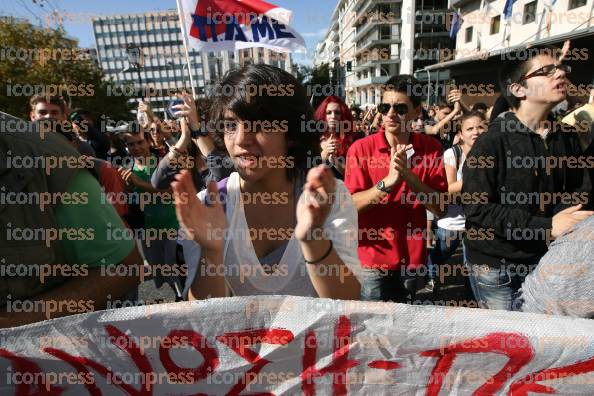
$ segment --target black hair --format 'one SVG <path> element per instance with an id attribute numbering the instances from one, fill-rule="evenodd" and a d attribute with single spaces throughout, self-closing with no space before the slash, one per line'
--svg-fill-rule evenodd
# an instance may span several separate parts
<path id="1" fill-rule="evenodd" d="M 82 116 L 86 116 L 92 118 L 92 116 L 91 112 L 85 109 L 81 108 L 76 108 L 72 110 L 71 109 L 71 113 L 77 113 Z"/>
<path id="2" fill-rule="evenodd" d="M 485 103 L 481 102 L 477 102 L 472 106 L 472 110 L 475 111 L 481 111 L 486 112 L 488 109 L 487 105 Z"/>
<path id="3" fill-rule="evenodd" d="M 294 167 L 287 169 L 287 174 L 290 179 L 297 178 L 297 171 L 307 172 L 310 162 L 308 156 L 318 157 L 320 148 L 319 143 L 322 132 L 306 130 L 303 126 L 309 125 L 309 121 L 313 120 L 313 110 L 309 102 L 305 89 L 294 76 L 283 70 L 269 65 L 259 64 L 250 64 L 240 69 L 229 71 L 216 86 L 210 116 L 210 125 L 215 125 L 215 140 L 223 140 L 223 136 L 218 127 L 224 119 L 225 111 L 230 110 L 242 121 L 275 121 L 286 122 L 286 135 L 288 151 L 287 156 L 294 158 Z M 263 87 L 275 88 L 273 89 L 260 89 Z M 258 89 L 255 95 L 253 88 Z"/>
<path id="4" fill-rule="evenodd" d="M 485 115 L 482 111 L 473 109 L 472 111 L 466 112 L 461 116 L 460 121 L 460 126 L 461 126 L 463 122 L 470 118 L 477 117 L 481 119 L 482 121 L 486 121 L 486 119 Z"/>
<path id="5" fill-rule="evenodd" d="M 350 108 L 351 112 L 355 112 L 357 118 L 359 118 L 361 116 L 362 110 L 360 107 L 357 106 L 353 106 Z"/>
<path id="6" fill-rule="evenodd" d="M 508 53 L 501 54 L 504 61 L 503 67 L 500 72 L 499 81 L 500 89 L 502 94 L 512 109 L 517 109 L 520 104 L 520 99 L 515 96 L 511 93 L 510 86 L 515 83 L 525 86 L 525 81 L 520 82 L 520 80 L 528 71 L 531 67 L 533 59 L 541 55 L 550 56 L 557 58 L 561 50 L 556 47 L 545 45 L 528 48 L 517 49 Z"/>
<path id="7" fill-rule="evenodd" d="M 499 115 L 510 110 L 509 103 L 502 93 L 496 100 L 493 106 L 493 108 L 490 115 L 489 123 L 493 122 Z"/>
<path id="8" fill-rule="evenodd" d="M 423 84 L 420 83 L 416 78 L 411 75 L 405 74 L 391 77 L 387 82 L 385 86 L 385 90 L 388 91 L 392 90 L 398 92 L 406 94 L 409 98 L 415 107 L 420 105 L 424 98 L 423 94 L 424 90 Z"/>

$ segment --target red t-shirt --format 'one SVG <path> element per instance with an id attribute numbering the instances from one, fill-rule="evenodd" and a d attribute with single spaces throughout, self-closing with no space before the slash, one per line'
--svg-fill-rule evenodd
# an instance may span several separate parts
<path id="1" fill-rule="evenodd" d="M 391 270 L 399 269 L 402 264 L 412 269 L 422 266 L 426 261 L 426 208 L 424 204 L 429 199 L 429 203 L 438 203 L 438 196 L 426 197 L 417 196 L 403 180 L 379 203 L 359 214 L 359 244 L 358 253 L 363 267 Z M 383 128 L 376 133 L 353 143 L 347 154 L 344 183 L 352 194 L 372 188 L 389 173 L 390 149 Z M 443 164 L 441 144 L 435 139 L 419 133 L 410 133 L 410 143 L 415 151 L 410 160 L 410 168 L 424 184 L 440 192 L 447 192 L 447 181 Z"/>
<path id="2" fill-rule="evenodd" d="M 99 182 L 107 196 L 107 200 L 113 205 L 117 212 L 122 218 L 128 214 L 127 198 L 123 203 L 120 197 L 125 194 L 126 190 L 125 183 L 119 173 L 117 168 L 112 166 L 111 163 L 95 158 L 94 161 L 95 169 L 98 176 Z"/>

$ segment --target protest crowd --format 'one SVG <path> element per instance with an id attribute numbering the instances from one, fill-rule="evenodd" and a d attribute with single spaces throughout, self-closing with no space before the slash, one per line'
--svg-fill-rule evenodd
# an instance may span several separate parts
<path id="1" fill-rule="evenodd" d="M 78 313 L 146 304 L 138 295 L 139 282 L 154 282 L 157 288 L 170 287 L 179 302 L 230 296 L 285 295 L 414 304 L 419 295 L 436 294 L 449 287 L 449 275 L 456 269 L 463 273 L 465 294 L 480 309 L 519 311 L 594 318 L 594 271 L 590 265 L 594 232 L 592 192 L 594 131 L 590 125 L 565 123 L 570 115 L 593 104 L 575 101 L 567 95 L 572 69 L 548 53 L 535 51 L 528 58 L 502 61 L 499 99 L 492 107 L 480 102 L 469 106 L 460 90 L 453 89 L 436 105 L 428 106 L 419 82 L 410 75 L 394 75 L 384 86 L 380 104 L 365 109 L 349 106 L 338 96 L 327 96 L 314 110 L 302 84 L 289 73 L 268 65 L 250 65 L 231 71 L 220 80 L 212 96 L 198 98 L 181 91 L 165 119 L 156 115 L 147 102 L 139 101 L 136 120 L 123 131 L 106 132 L 93 117 L 100 109 L 69 108 L 62 97 L 34 95 L 30 99 L 30 116 L 35 132 L 1 132 L 2 236 L 0 247 L 6 260 L 0 275 L 0 328 L 13 327 Z M 270 95 L 265 88 L 252 97 L 248 86 L 292 86 L 292 95 Z M 49 166 L 50 158 L 70 157 L 75 166 Z"/>

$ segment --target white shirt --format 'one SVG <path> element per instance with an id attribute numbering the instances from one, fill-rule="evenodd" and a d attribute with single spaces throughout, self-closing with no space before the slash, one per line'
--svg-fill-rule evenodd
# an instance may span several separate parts
<path id="1" fill-rule="evenodd" d="M 457 231 L 465 230 L 465 218 L 462 207 L 461 205 L 448 205 L 446 215 L 437 221 L 438 227 L 448 230 Z M 444 164 L 451 166 L 456 168 L 456 160 L 453 147 L 444 152 Z M 466 156 L 463 151 L 460 160 L 460 164 L 457 170 L 456 176 L 456 180 L 462 180 L 462 168 L 466 158 Z"/>
<path id="2" fill-rule="evenodd" d="M 245 213 L 240 198 L 239 174 L 235 171 L 229 178 L 227 182 L 226 214 L 229 226 L 225 239 L 224 256 L 225 279 L 229 288 L 235 296 L 257 295 L 288 295 L 317 297 L 317 293 L 311 283 L 299 242 L 292 235 L 275 272 L 269 274 L 263 271 L 259 260 L 255 253 L 249 234 Z M 349 192 L 342 181 L 337 180 L 335 201 L 324 225 L 324 229 L 332 240 L 334 249 L 346 265 L 357 275 L 361 267 L 357 252 L 358 242 L 357 213 Z M 184 256 L 189 269 L 184 293 L 187 293 L 198 272 L 201 249 L 199 245 L 192 241 L 184 240 L 182 244 L 184 248 Z M 205 189 L 197 195 L 200 200 L 204 199 Z"/>

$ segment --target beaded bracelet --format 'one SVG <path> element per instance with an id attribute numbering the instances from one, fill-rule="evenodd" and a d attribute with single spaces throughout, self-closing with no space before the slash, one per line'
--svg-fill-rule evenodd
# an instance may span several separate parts
<path id="1" fill-rule="evenodd" d="M 304 258 L 304 261 L 308 264 L 318 264 L 329 256 L 333 248 L 333 243 L 331 239 L 329 240 L 330 244 L 329 248 L 327 251 L 322 257 L 316 260 L 310 261 L 309 261 Z"/>

